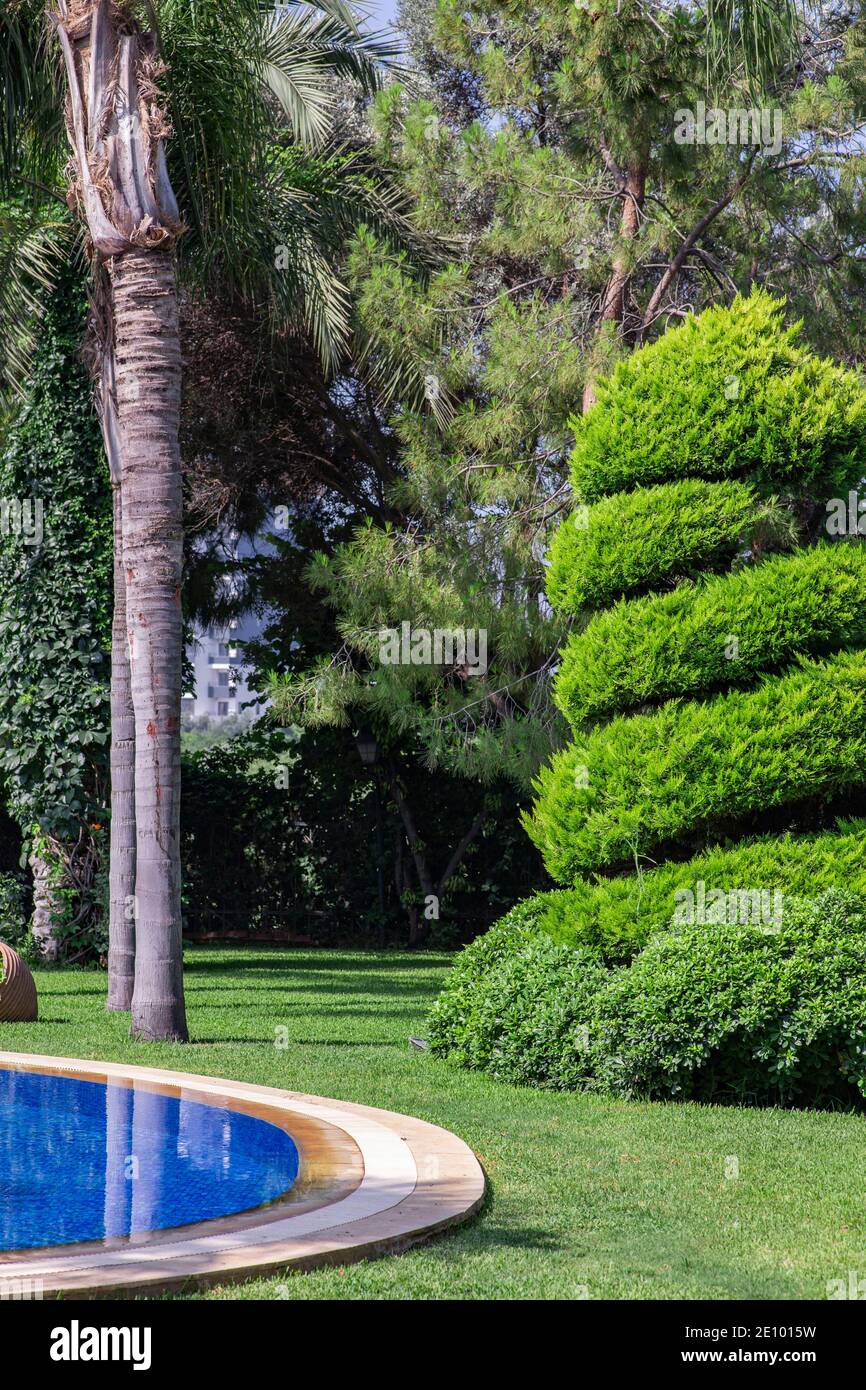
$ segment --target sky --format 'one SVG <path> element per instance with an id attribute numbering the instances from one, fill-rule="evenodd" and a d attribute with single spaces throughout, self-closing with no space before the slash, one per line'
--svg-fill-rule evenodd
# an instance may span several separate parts
<path id="1" fill-rule="evenodd" d="M 370 11 L 371 26 L 379 27 L 395 22 L 397 12 L 398 0 L 364 0 Z"/>

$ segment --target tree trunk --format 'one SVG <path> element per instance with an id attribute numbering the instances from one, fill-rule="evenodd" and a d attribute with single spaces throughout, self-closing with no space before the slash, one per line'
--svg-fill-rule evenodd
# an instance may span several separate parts
<path id="1" fill-rule="evenodd" d="M 398 780 L 392 771 L 389 781 L 392 796 L 399 810 L 421 890 L 425 898 L 425 907 L 431 899 L 436 899 L 437 909 L 446 885 L 456 872 L 466 853 L 484 825 L 486 813 L 483 809 L 475 815 L 472 823 L 457 845 L 440 877 L 434 882 L 411 809 Z M 408 907 L 409 925 L 409 948 L 421 945 L 427 934 L 427 918 L 420 919 L 417 906 L 413 903 Z M 398 861 L 403 874 L 403 891 L 408 892 L 411 888 L 409 874 L 401 852 Z"/>
<path id="2" fill-rule="evenodd" d="M 144 1039 L 187 1039 L 182 976 L 179 834 L 180 780 L 182 497 L 179 449 L 180 357 L 175 266 L 171 252 L 135 248 L 112 261 L 117 399 L 122 441 L 122 539 L 135 744 L 136 873 L 135 974 L 131 1025 L 133 1034 Z"/>
<path id="3" fill-rule="evenodd" d="M 32 921 L 32 934 L 38 951 L 45 961 L 58 961 L 60 944 L 53 934 L 53 929 L 62 914 L 54 887 L 53 867 L 45 851 L 35 851 L 28 857 L 33 877 L 34 907 Z"/>
<path id="4" fill-rule="evenodd" d="M 134 714 L 132 703 L 127 631 L 125 575 L 122 552 L 122 523 L 120 478 L 113 485 L 114 525 L 114 601 L 111 656 L 111 813 L 110 836 L 108 988 L 106 1008 L 111 1011 L 129 1011 L 132 1002 L 135 965 L 135 878 L 136 874 L 135 759 Z"/>
<path id="5" fill-rule="evenodd" d="M 628 167 L 623 180 L 623 207 L 619 234 L 621 245 L 613 260 L 611 272 L 602 302 L 599 331 L 603 331 L 605 324 L 622 325 L 625 309 L 625 298 L 631 271 L 630 253 L 626 244 L 633 241 L 638 235 L 645 195 L 646 167 L 642 161 L 633 161 Z M 584 390 L 582 409 L 585 414 L 596 401 L 595 381 L 597 373 L 591 368 Z"/>
<path id="6" fill-rule="evenodd" d="M 109 876 L 109 929 L 107 1010 L 129 1011 L 133 994 L 135 946 L 135 866 L 134 719 L 131 698 L 126 612 L 125 574 L 122 561 L 121 441 L 117 409 L 113 323 L 109 305 L 110 289 L 106 276 L 99 271 L 89 321 L 89 336 L 95 346 L 98 369 L 95 397 L 111 479 L 113 504 L 113 580 L 114 598 L 111 647 L 111 810 Z"/>

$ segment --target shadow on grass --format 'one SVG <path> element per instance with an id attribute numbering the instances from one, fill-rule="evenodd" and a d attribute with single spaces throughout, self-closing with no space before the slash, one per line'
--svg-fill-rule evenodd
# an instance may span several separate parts
<path id="1" fill-rule="evenodd" d="M 246 959 L 253 963 L 255 971 L 280 971 L 316 974 L 329 974 L 344 968 L 354 973 L 371 970 L 392 972 L 396 970 L 417 971 L 421 969 L 439 969 L 449 964 L 455 957 L 450 953 L 403 953 L 391 952 L 363 954 L 359 952 L 340 954 L 328 950 L 327 961 L 317 962 L 309 950 L 296 954 L 291 948 L 277 955 L 274 948 L 264 946 L 258 951 L 245 947 L 238 948 L 233 960 L 209 960 L 199 955 L 197 959 L 188 961 L 190 968 L 202 973 L 237 974 L 239 961 Z M 226 946 L 220 948 L 220 955 L 226 954 Z M 196 947 L 197 952 L 204 952 L 204 948 Z"/>

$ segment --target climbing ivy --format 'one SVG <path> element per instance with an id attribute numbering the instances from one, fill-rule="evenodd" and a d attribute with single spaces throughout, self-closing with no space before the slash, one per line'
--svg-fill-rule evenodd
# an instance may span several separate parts
<path id="1" fill-rule="evenodd" d="M 47 306 L 23 404 L 0 430 L 0 770 L 9 807 L 25 833 L 25 850 L 55 848 L 54 880 L 63 883 L 60 936 L 92 932 L 97 913 L 87 899 L 96 889 L 99 832 L 107 819 L 110 617 L 112 582 L 112 513 L 110 484 L 87 373 L 79 355 L 86 309 L 80 291 L 71 281 L 58 289 Z"/>

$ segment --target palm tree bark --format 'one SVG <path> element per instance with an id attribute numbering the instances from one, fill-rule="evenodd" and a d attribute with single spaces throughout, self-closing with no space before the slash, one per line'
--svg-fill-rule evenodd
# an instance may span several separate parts
<path id="1" fill-rule="evenodd" d="M 113 486 L 114 522 L 114 601 L 111 656 L 111 809 L 109 887 L 109 932 L 107 1008 L 111 1011 L 128 1011 L 132 1005 L 135 965 L 135 880 L 136 876 L 135 753 L 134 715 L 127 638 L 126 589 L 122 550 L 122 511 L 120 478 Z"/>
<path id="2" fill-rule="evenodd" d="M 134 784 L 134 714 L 132 705 L 127 634 L 125 573 L 122 558 L 121 445 L 117 405 L 112 319 L 108 304 L 109 294 L 105 277 L 99 276 L 88 328 L 98 364 L 98 377 L 95 397 L 111 479 L 113 504 L 113 581 L 114 597 L 111 649 L 111 685 L 110 694 L 112 739 L 110 752 L 111 798 L 109 877 L 109 929 L 107 1010 L 129 1012 L 133 994 L 135 951 L 135 870 L 136 838 Z"/>
<path id="3" fill-rule="evenodd" d="M 140 248 L 114 259 L 112 266 L 117 398 L 122 437 L 122 546 L 135 744 L 136 873 L 135 878 L 135 975 L 131 1027 L 144 1040 L 187 1037 L 182 980 L 179 832 L 180 788 L 180 719 L 182 652 L 181 584 L 182 574 L 182 494 L 179 447 L 180 356 L 175 265 L 172 252 Z"/>

